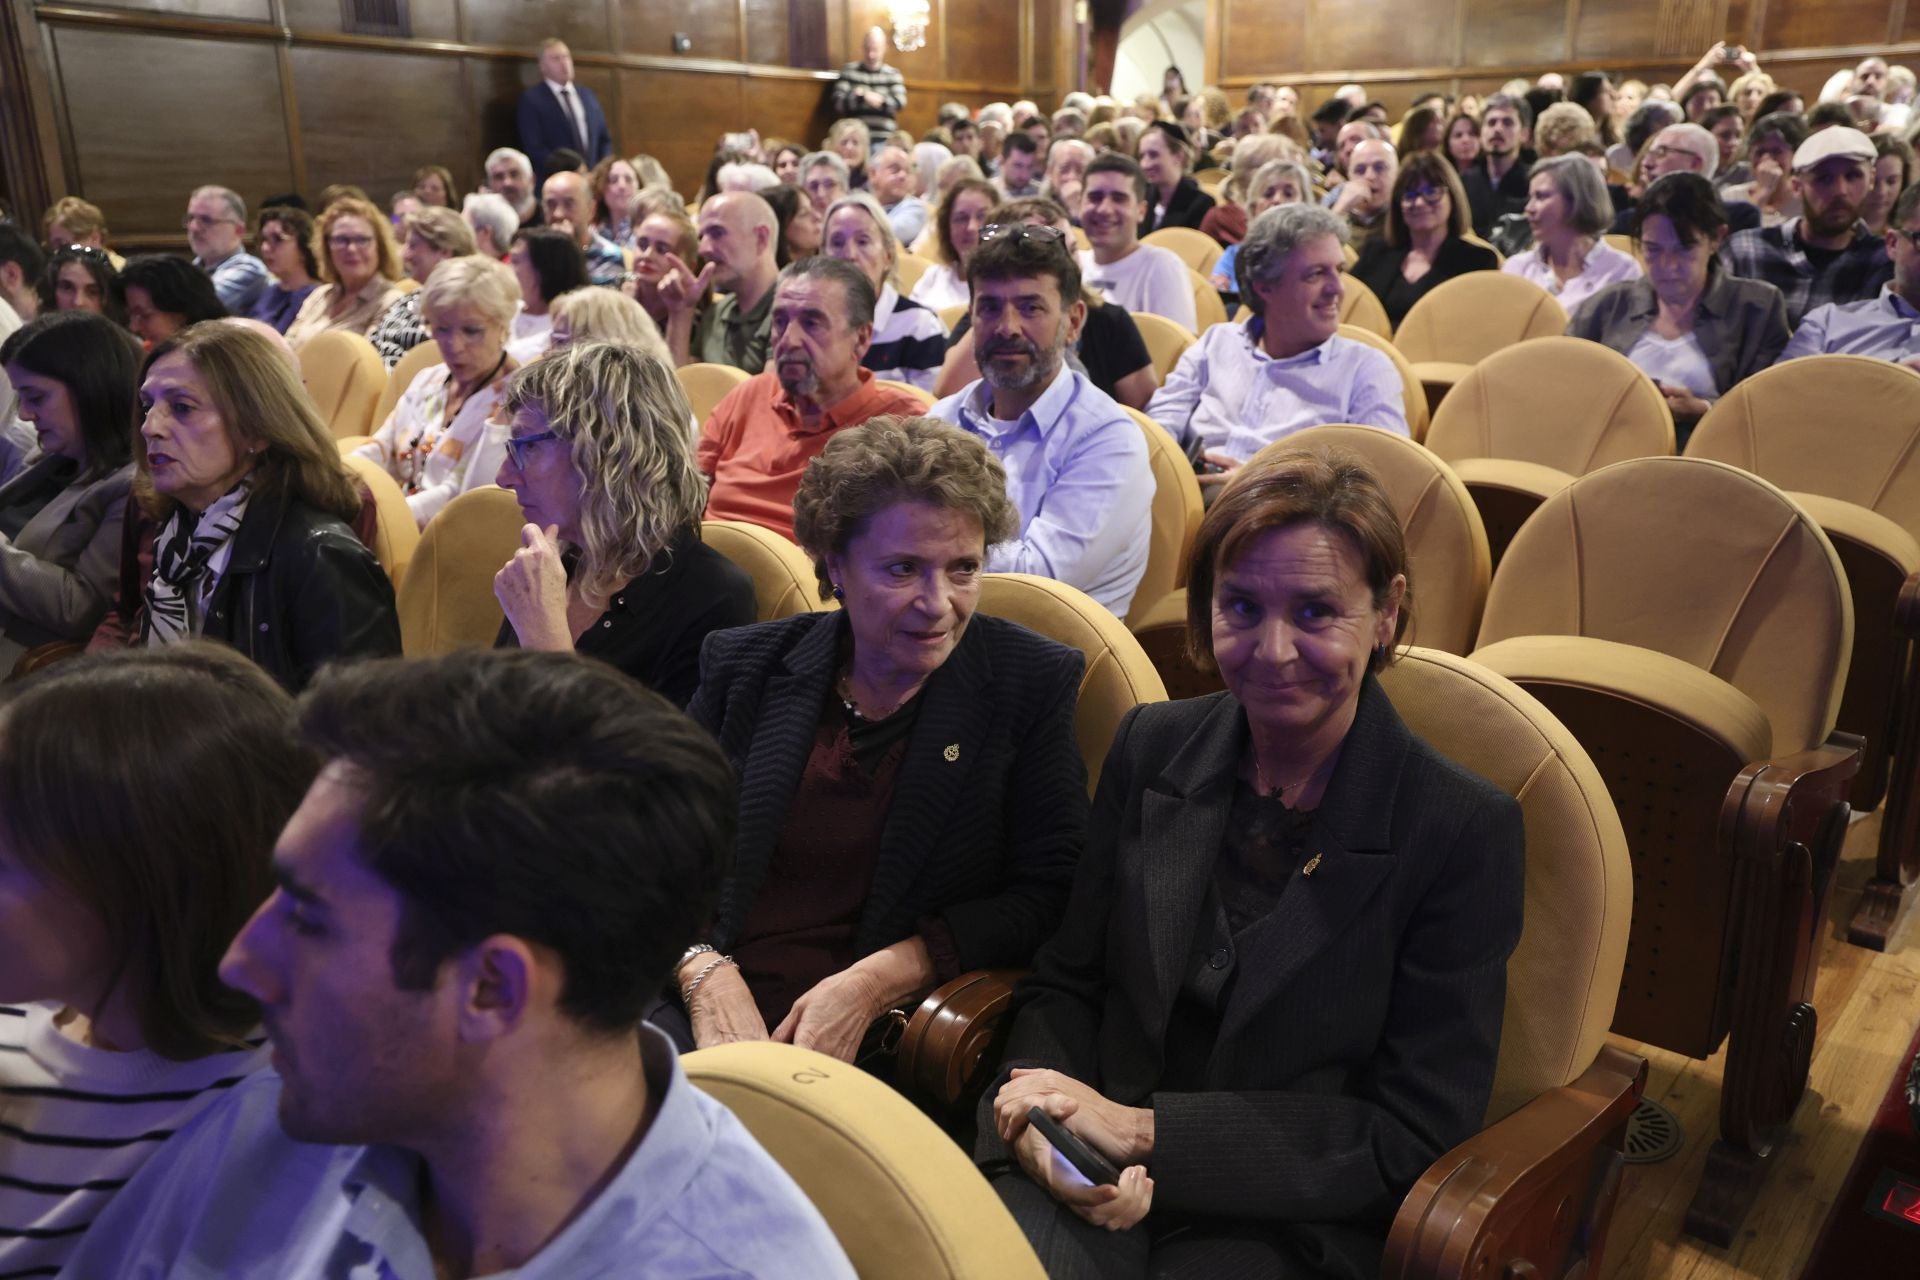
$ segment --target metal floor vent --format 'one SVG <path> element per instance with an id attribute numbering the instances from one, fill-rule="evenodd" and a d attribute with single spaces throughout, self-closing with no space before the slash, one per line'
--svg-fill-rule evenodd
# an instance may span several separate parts
<path id="1" fill-rule="evenodd" d="M 1678 1151 L 1684 1140 L 1684 1132 L 1676 1115 L 1663 1105 L 1643 1097 L 1629 1117 L 1624 1144 L 1624 1158 L 1627 1163 L 1648 1164 L 1666 1160 Z"/>

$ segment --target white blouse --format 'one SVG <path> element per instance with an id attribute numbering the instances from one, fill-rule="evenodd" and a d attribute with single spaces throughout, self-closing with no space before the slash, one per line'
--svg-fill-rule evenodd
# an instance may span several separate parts
<path id="1" fill-rule="evenodd" d="M 401 486 L 418 524 L 422 527 L 456 495 L 494 482 L 505 456 L 506 427 L 488 421 L 503 401 L 506 378 L 498 377 L 469 397 L 450 424 L 444 418 L 452 382 L 447 364 L 436 364 L 421 370 L 371 441 L 355 452 L 381 464 Z"/>

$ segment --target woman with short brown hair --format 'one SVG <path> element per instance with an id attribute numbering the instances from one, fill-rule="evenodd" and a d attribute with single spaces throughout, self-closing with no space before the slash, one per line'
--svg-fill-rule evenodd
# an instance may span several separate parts
<path id="1" fill-rule="evenodd" d="M 1386 213 L 1385 234 L 1367 241 L 1351 273 L 1369 287 L 1380 300 L 1396 329 L 1412 306 L 1437 285 L 1473 270 L 1497 270 L 1501 262 L 1493 248 L 1473 240 L 1470 208 L 1462 182 L 1452 163 L 1435 152 L 1421 152 L 1407 158 L 1394 182 Z"/>

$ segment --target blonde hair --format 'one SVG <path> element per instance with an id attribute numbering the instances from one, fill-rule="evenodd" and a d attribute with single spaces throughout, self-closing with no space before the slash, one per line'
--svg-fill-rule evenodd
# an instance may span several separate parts
<path id="1" fill-rule="evenodd" d="M 430 325 L 438 313 L 457 307 L 469 308 L 502 331 L 511 326 L 521 300 L 520 288 L 512 269 L 487 256 L 470 254 L 444 260 L 433 269 L 420 291 L 420 312 Z"/>
<path id="2" fill-rule="evenodd" d="M 649 187 L 661 187 L 672 191 L 673 187 L 671 178 L 663 164 L 652 155 L 641 153 L 628 158 L 628 163 L 634 170 L 643 189 Z"/>
<path id="3" fill-rule="evenodd" d="M 1583 144 L 1598 142 L 1598 130 L 1592 115 L 1582 106 L 1569 102 L 1558 102 L 1550 105 L 1542 111 L 1535 125 L 1534 134 L 1536 145 L 1543 155 L 1554 156 L 1567 154 Z"/>
<path id="4" fill-rule="evenodd" d="M 357 217 L 366 222 L 371 229 L 377 254 L 376 273 L 387 280 L 396 281 L 402 278 L 403 270 L 387 216 L 368 200 L 344 194 L 328 204 L 317 219 L 313 247 L 323 281 L 332 285 L 340 285 L 341 279 L 334 265 L 327 240 L 333 226 L 344 217 Z"/>
<path id="5" fill-rule="evenodd" d="M 417 234 L 438 252 L 458 256 L 470 255 L 476 252 L 476 242 L 473 230 L 458 211 L 444 206 L 426 206 L 408 215 L 404 221 L 404 230 L 410 234 Z"/>
<path id="6" fill-rule="evenodd" d="M 54 225 L 58 224 L 76 240 L 83 240 L 89 235 L 97 232 L 104 239 L 108 233 L 103 211 L 97 206 L 79 197 L 67 196 L 56 201 L 47 210 L 42 221 L 43 231 L 49 233 Z M 53 246 L 54 250 L 67 247 L 65 244 Z"/>
<path id="7" fill-rule="evenodd" d="M 837 145 L 843 137 L 851 137 L 856 135 L 864 141 L 870 136 L 866 124 L 858 118 L 847 117 L 835 122 L 827 134 L 823 149 L 837 152 Z"/>
<path id="8" fill-rule="evenodd" d="M 696 463 L 691 432 L 692 409 L 670 364 L 629 346 L 608 342 L 591 342 L 551 353 L 513 373 L 505 389 L 508 413 L 531 407 L 543 414 L 552 430 L 570 444 L 572 466 L 584 481 L 579 512 L 583 545 L 576 579 L 586 600 L 597 605 L 647 570 L 657 555 L 690 530 L 696 531 L 706 504 L 707 484 Z"/>
<path id="9" fill-rule="evenodd" d="M 652 318 L 637 301 L 615 290 L 602 287 L 584 287 L 563 293 L 551 301 L 549 310 L 555 321 L 565 317 L 570 330 L 569 347 L 592 342 L 608 342 L 632 348 L 670 365 L 673 360 L 664 339 Z"/>
<path id="10" fill-rule="evenodd" d="M 830 205 L 823 220 L 823 229 L 842 208 L 851 207 L 858 208 L 872 220 L 885 247 L 887 258 L 886 279 L 893 280 L 901 250 L 890 220 L 876 198 L 867 192 L 861 191 L 842 196 Z"/>

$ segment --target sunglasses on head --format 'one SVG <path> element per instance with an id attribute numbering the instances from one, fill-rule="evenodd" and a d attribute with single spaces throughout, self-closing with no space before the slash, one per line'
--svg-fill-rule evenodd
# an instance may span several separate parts
<path id="1" fill-rule="evenodd" d="M 1020 241 L 1036 241 L 1042 243 L 1058 243 L 1066 239 L 1066 233 L 1052 226 L 1041 224 L 1013 223 L 1009 224 L 991 223 L 981 227 L 980 238 L 982 243 L 1005 237 L 1012 237 Z"/>

